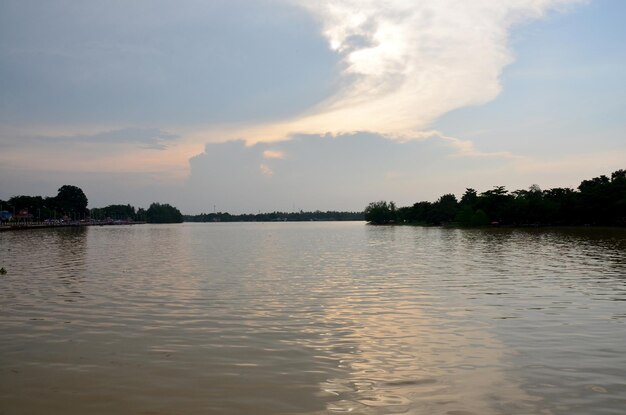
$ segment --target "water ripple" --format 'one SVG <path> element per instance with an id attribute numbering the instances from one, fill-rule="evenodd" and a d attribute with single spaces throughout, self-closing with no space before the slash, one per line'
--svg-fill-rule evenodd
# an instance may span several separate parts
<path id="1" fill-rule="evenodd" d="M 328 414 L 345 412 L 363 414 L 614 414 L 626 407 L 626 312 L 626 233 L 622 230 L 464 230 L 404 227 L 372 227 L 359 223 L 197 224 L 45 230 L 0 234 L 0 260 L 9 273 L 0 278 L 0 413 L 43 413 Z"/>

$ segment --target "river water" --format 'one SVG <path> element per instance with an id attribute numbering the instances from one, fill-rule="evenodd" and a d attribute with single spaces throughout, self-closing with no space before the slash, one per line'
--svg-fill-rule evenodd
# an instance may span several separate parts
<path id="1" fill-rule="evenodd" d="M 145 225 L 36 230 L 0 233 L 0 263 L 9 273 L 0 277 L 0 414 L 435 414 L 458 415 L 520 414 L 626 414 L 626 230 L 521 230 L 503 229 L 469 230 L 411 227 L 376 227 L 355 223 L 264 223 Z"/>

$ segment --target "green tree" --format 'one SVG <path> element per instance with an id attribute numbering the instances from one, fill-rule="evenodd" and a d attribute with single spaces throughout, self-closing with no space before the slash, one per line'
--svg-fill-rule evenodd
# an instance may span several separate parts
<path id="1" fill-rule="evenodd" d="M 611 208 L 611 214 L 614 224 L 626 225 L 626 170 L 622 169 L 612 173 L 611 178 L 611 197 L 612 201 Z"/>
<path id="2" fill-rule="evenodd" d="M 568 188 L 554 188 L 543 191 L 543 207 L 544 205 L 542 224 L 563 225 L 577 225 L 581 223 L 579 216 L 578 199 L 579 194 L 572 189 Z"/>
<path id="3" fill-rule="evenodd" d="M 88 200 L 81 188 L 71 185 L 65 185 L 58 189 L 58 193 L 54 200 L 57 208 L 63 213 L 71 217 L 80 217 L 88 213 L 87 208 Z"/>
<path id="4" fill-rule="evenodd" d="M 99 219 L 109 219 L 107 218 L 118 220 L 137 220 L 136 215 L 135 208 L 129 204 L 125 205 L 110 205 L 103 208 L 94 208 L 90 210 L 90 214 L 92 218 Z"/>
<path id="5" fill-rule="evenodd" d="M 421 224 L 428 224 L 428 219 L 431 213 L 432 207 L 433 204 L 427 201 L 421 201 L 423 202 L 418 202 L 413 205 L 410 212 L 411 218 L 410 222 Z"/>
<path id="6" fill-rule="evenodd" d="M 486 214 L 483 210 L 479 209 L 471 216 L 470 226 L 476 227 L 485 226 L 489 223 L 489 220 Z"/>
<path id="7" fill-rule="evenodd" d="M 474 210 L 468 205 L 465 206 L 462 206 L 455 218 L 459 225 L 469 227 L 475 227 L 486 226 L 489 222 L 486 214 L 482 209 Z"/>
<path id="8" fill-rule="evenodd" d="M 472 208 L 476 205 L 478 198 L 477 192 L 475 189 L 471 188 L 466 188 L 466 190 L 461 199 L 460 204 L 460 205 L 464 206 L 468 206 Z"/>
<path id="9" fill-rule="evenodd" d="M 486 191 L 480 194 L 476 207 L 484 211 L 490 221 L 501 223 L 509 223 L 512 215 L 512 201 L 514 200 L 514 196 L 508 193 L 508 192 L 504 186 L 496 186 L 494 189 Z"/>
<path id="10" fill-rule="evenodd" d="M 430 225 L 438 225 L 449 222 L 452 218 L 462 226 L 483 226 L 488 224 L 513 225 L 581 225 L 626 226 L 626 169 L 614 171 L 609 177 L 604 175 L 587 180 L 583 180 L 576 190 L 568 188 L 558 188 L 543 190 L 536 184 L 532 185 L 526 190 L 519 190 L 509 193 L 504 186 L 497 186 L 490 190 L 478 194 L 475 189 L 467 188 L 459 203 L 453 194 L 442 195 L 435 203 L 425 201 L 416 203 L 412 206 L 396 209 L 394 205 L 390 206 L 385 202 L 371 203 L 366 210 L 366 219 L 372 223 L 387 223 L 397 221 Z"/>
<path id="11" fill-rule="evenodd" d="M 183 223 L 183 216 L 181 212 L 176 208 L 168 204 L 152 203 L 146 212 L 146 216 L 147 222 L 152 223 Z"/>
<path id="12" fill-rule="evenodd" d="M 445 194 L 438 199 L 438 201 L 432 204 L 429 215 L 426 217 L 429 224 L 439 225 L 445 223 L 450 222 L 454 219 L 458 212 L 458 203 L 454 194 Z"/>
<path id="13" fill-rule="evenodd" d="M 370 203 L 365 209 L 364 214 L 365 220 L 372 224 L 387 224 L 396 220 L 396 208 L 394 202 L 379 201 Z"/>
<path id="14" fill-rule="evenodd" d="M 511 218 L 513 223 L 520 224 L 540 224 L 546 217 L 546 211 L 547 207 L 544 201 L 544 194 L 538 185 L 534 184 L 529 187 L 529 190 L 517 190 L 513 192 L 514 198 L 511 204 L 512 206 L 512 211 L 509 215 Z"/>
<path id="15" fill-rule="evenodd" d="M 138 208 L 136 214 L 136 220 L 138 221 L 145 222 L 147 221 L 146 210 L 143 208 Z"/>

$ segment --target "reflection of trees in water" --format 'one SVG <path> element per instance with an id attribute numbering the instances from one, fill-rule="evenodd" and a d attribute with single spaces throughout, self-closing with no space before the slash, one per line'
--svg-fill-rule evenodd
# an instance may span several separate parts
<path id="1" fill-rule="evenodd" d="M 87 243 L 86 239 L 88 230 L 84 227 L 36 229 L 16 232 L 7 232 L 2 239 L 2 249 L 7 251 L 7 259 L 11 261 L 13 270 L 30 277 L 46 277 L 52 275 L 61 275 L 77 277 L 82 277 L 86 267 L 86 253 Z"/>
<path id="2" fill-rule="evenodd" d="M 72 302 L 79 298 L 83 297 L 79 288 L 80 285 L 86 277 L 87 269 L 86 255 L 87 253 L 87 239 L 88 227 L 71 227 L 73 228 L 53 229 L 50 235 L 50 239 L 42 249 L 47 249 L 51 245 L 55 256 L 55 273 L 61 281 L 68 288 L 66 292 L 57 294 L 61 297 L 64 297 L 66 302 Z"/>
<path id="3" fill-rule="evenodd" d="M 473 296 L 484 303 L 510 313 L 499 320 L 493 320 L 490 331 L 511 350 L 508 375 L 517 379 L 527 393 L 533 396 L 540 397 L 546 412 L 581 414 L 592 413 L 601 407 L 607 413 L 618 412 L 624 406 L 614 382 L 623 379 L 622 361 L 624 338 L 622 327 L 625 316 L 620 301 L 626 300 L 624 288 L 626 271 L 626 229 L 575 228 L 559 229 L 492 229 L 463 231 L 468 257 L 481 256 L 486 267 L 475 269 Z M 491 257 L 491 250 L 498 250 L 505 271 L 496 278 L 490 278 L 489 270 L 496 268 Z"/>
<path id="4" fill-rule="evenodd" d="M 542 385 L 548 379 L 561 387 L 561 391 L 583 398 L 586 406 L 577 413 L 588 413 L 591 408 L 614 407 L 617 391 L 611 389 L 609 368 L 619 367 L 620 360 L 609 355 L 620 356 L 624 337 L 619 327 L 625 316 L 619 304 L 626 299 L 624 290 L 626 230 L 593 228 L 549 229 L 408 229 L 414 236 L 416 253 L 423 251 L 429 254 L 419 257 L 419 262 L 448 289 L 449 309 L 464 303 L 473 320 L 488 322 L 486 329 L 507 353 L 504 375 L 520 385 L 529 395 L 542 398 L 537 407 L 551 410 L 560 400 L 570 399 L 563 393 L 543 390 Z M 589 384 L 584 391 L 570 380 L 576 378 Z M 571 370 L 568 379 L 562 379 L 562 371 Z M 584 365 L 586 369 L 577 374 L 576 365 Z M 607 390 L 602 394 L 592 394 L 588 390 Z M 471 348 L 461 347 L 465 354 L 471 355 Z M 563 354 L 561 349 L 568 349 L 571 353 Z M 399 253 L 398 262 L 406 256 Z M 435 287 L 432 283 L 421 287 Z"/>
<path id="5" fill-rule="evenodd" d="M 0 248 L 3 254 L 2 260 L 11 274 L 14 287 L 23 286 L 33 299 L 38 298 L 43 302 L 47 302 L 56 297 L 63 297 L 65 301 L 74 301 L 82 296 L 80 286 L 87 276 L 88 264 L 86 257 L 87 249 L 87 234 L 89 230 L 84 227 L 59 228 L 37 229 L 3 233 L 0 242 Z"/>
<path id="6" fill-rule="evenodd" d="M 7 285 L 20 301 L 8 300 L 16 315 L 46 316 L 52 328 L 69 330 L 68 316 L 105 329 L 77 348 L 101 369 L 115 363 L 115 368 L 77 378 L 76 372 L 59 371 L 60 375 L 82 380 L 76 405 L 93 410 L 93 390 L 102 390 L 114 397 L 149 401 L 162 411 L 241 413 L 326 413 L 351 409 L 358 414 L 378 414 L 395 412 L 436 414 L 553 413 L 564 395 L 540 388 L 547 383 L 578 395 L 584 386 L 608 391 L 596 395 L 617 396 L 606 380 L 583 386 L 562 379 L 566 374 L 587 382 L 586 373 L 564 372 L 579 363 L 601 374 L 594 362 L 612 363 L 621 376 L 618 354 L 623 346 L 623 331 L 604 332 L 613 313 L 624 310 L 611 301 L 595 301 L 603 290 L 616 296 L 616 276 L 623 272 L 624 234 L 591 230 L 452 229 L 399 227 L 367 227 L 351 224 L 288 224 L 220 225 L 184 227 L 114 227 L 48 230 L 6 234 L 21 262 L 9 264 L 22 275 L 9 275 Z M 36 341 L 41 349 L 22 360 L 31 362 L 50 357 L 50 350 L 66 353 L 67 344 Z M 80 290 L 89 296 L 82 304 L 64 304 L 80 295 Z M 566 352 L 585 343 L 575 358 Z M 83 335 L 86 324 L 77 324 L 74 334 Z M 41 376 L 59 383 L 46 368 Z M 111 363 L 108 356 L 112 350 L 119 353 Z M 161 385 L 157 396 L 152 385 Z M 13 391 L 27 390 L 11 385 Z"/>
<path id="7" fill-rule="evenodd" d="M 626 274 L 626 229 L 615 228 L 501 228 L 499 229 L 468 229 L 460 231 L 462 236 L 460 247 L 472 258 L 481 258 L 488 262 L 496 258 L 506 262 L 508 267 L 514 269 L 523 264 L 527 272 L 561 273 L 569 267 L 570 273 L 573 268 L 578 275 L 598 273 L 603 275 L 622 276 Z M 537 262 L 526 263 L 520 260 L 537 257 Z"/>

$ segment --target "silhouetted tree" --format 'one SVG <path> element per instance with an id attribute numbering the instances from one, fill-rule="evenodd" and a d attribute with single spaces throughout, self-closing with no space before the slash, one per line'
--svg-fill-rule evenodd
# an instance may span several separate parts
<path id="1" fill-rule="evenodd" d="M 512 223 L 520 225 L 527 224 L 538 224 L 545 216 L 543 198 L 543 193 L 538 185 L 533 185 L 527 190 L 517 190 L 513 192 L 514 198 L 512 205 L 512 212 L 508 215 Z"/>
<path id="2" fill-rule="evenodd" d="M 544 224 L 562 225 L 569 224 L 580 224 L 581 220 L 578 213 L 578 194 L 573 189 L 567 188 L 555 188 L 543 191 L 543 195 L 544 215 L 541 222 Z"/>
<path id="3" fill-rule="evenodd" d="M 370 203 L 365 209 L 364 214 L 365 220 L 373 224 L 387 224 L 396 220 L 396 210 L 394 202 L 379 201 Z"/>
<path id="4" fill-rule="evenodd" d="M 137 221 L 146 222 L 147 220 L 147 214 L 145 209 L 141 208 L 140 208 L 138 209 L 137 210 L 135 220 Z"/>
<path id="5" fill-rule="evenodd" d="M 58 193 L 54 200 L 56 207 L 63 213 L 71 217 L 80 217 L 85 215 L 89 212 L 87 210 L 88 200 L 81 188 L 71 185 L 65 185 L 58 189 Z"/>
<path id="6" fill-rule="evenodd" d="M 626 170 L 622 169 L 612 173 L 611 178 L 611 197 L 612 201 L 611 208 L 611 216 L 614 222 L 622 225 L 626 225 Z"/>
<path id="7" fill-rule="evenodd" d="M 473 209 L 474 208 L 476 204 L 478 199 L 478 195 L 476 190 L 472 188 L 467 188 L 460 201 L 460 205 L 463 206 L 468 206 Z"/>
<path id="8" fill-rule="evenodd" d="M 110 205 L 103 208 L 94 208 L 90 210 L 90 214 L 92 218 L 101 220 L 104 219 L 127 220 L 137 220 L 135 208 L 129 204 L 125 205 L 121 205 Z"/>
<path id="9" fill-rule="evenodd" d="M 479 194 L 473 189 L 468 187 L 458 203 L 455 196 L 450 194 L 441 196 L 435 203 L 425 201 L 416 203 L 409 207 L 402 207 L 396 210 L 396 220 L 409 223 L 432 225 L 438 225 L 453 221 L 462 226 L 483 226 L 489 223 L 520 226 L 537 225 L 579 225 L 588 224 L 595 225 L 626 226 L 626 170 L 622 169 L 612 173 L 610 178 L 604 175 L 581 182 L 577 190 L 566 188 L 556 188 L 543 191 L 537 184 L 531 186 L 526 190 L 519 190 L 509 193 L 504 186 L 498 186 Z M 375 223 L 389 221 L 384 202 L 376 202 L 368 207 L 372 214 L 365 218 L 375 218 Z"/>
<path id="10" fill-rule="evenodd" d="M 483 210 L 491 222 L 504 223 L 510 223 L 509 219 L 513 216 L 511 209 L 514 196 L 508 193 L 508 192 L 504 186 L 496 186 L 494 189 L 481 193 L 476 205 L 478 209 Z"/>
<path id="11" fill-rule="evenodd" d="M 453 221 L 458 212 L 458 203 L 456 197 L 452 194 L 447 194 L 442 196 L 430 207 L 430 211 L 427 217 L 428 222 L 432 224 L 441 224 Z"/>
<path id="12" fill-rule="evenodd" d="M 183 223 L 183 216 L 179 210 L 171 205 L 167 204 L 152 203 L 146 212 L 147 222 L 152 223 Z"/>
<path id="13" fill-rule="evenodd" d="M 297 212 L 278 212 L 251 214 L 245 214 L 233 215 L 226 212 L 220 212 L 196 215 L 184 215 L 185 222 L 249 222 L 284 221 L 359 221 L 364 220 L 364 216 L 363 212 L 327 211 L 323 212 L 318 210 L 311 212 L 301 211 Z"/>

